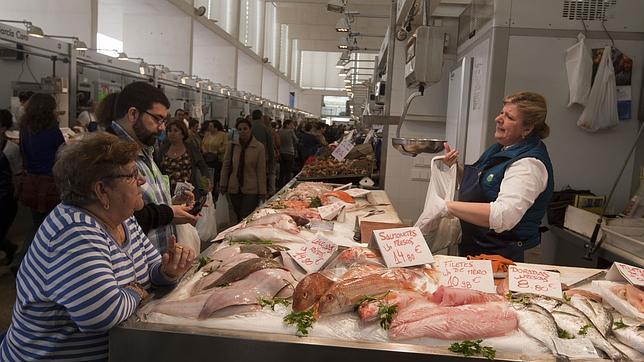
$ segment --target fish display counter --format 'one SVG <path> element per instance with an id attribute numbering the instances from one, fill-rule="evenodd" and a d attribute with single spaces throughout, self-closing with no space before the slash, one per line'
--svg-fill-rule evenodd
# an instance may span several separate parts
<path id="1" fill-rule="evenodd" d="M 400 268 L 387 267 L 377 248 L 368 248 L 366 243 L 372 231 L 402 225 L 384 190 L 368 191 L 321 183 L 292 182 L 246 219 L 221 233 L 174 289 L 165 294 L 159 293 L 141 306 L 133 317 L 110 331 L 110 361 L 198 359 L 279 361 L 299 359 L 307 361 L 349 360 L 396 361 L 459 360 L 466 356 L 505 360 L 555 360 L 563 356 L 587 359 L 606 357 L 616 360 L 643 360 L 644 338 L 641 330 L 643 291 L 632 285 L 592 280 L 603 278 L 603 270 L 517 263 L 517 266 L 558 273 L 562 284 L 571 288 L 563 299 L 537 295 L 507 293 L 507 283 L 500 283 L 496 293 L 455 287 L 443 283 L 438 266 L 445 261 L 467 259 L 435 254 L 433 263 Z M 573 344 L 566 338 L 576 338 Z"/>

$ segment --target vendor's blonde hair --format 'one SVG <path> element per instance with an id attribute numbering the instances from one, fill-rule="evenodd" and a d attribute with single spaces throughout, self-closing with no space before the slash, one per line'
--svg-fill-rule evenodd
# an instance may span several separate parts
<path id="1" fill-rule="evenodd" d="M 515 104 L 523 117 L 523 123 L 526 128 L 533 127 L 532 133 L 541 139 L 545 139 L 549 136 L 550 130 L 549 126 L 545 123 L 547 112 L 547 106 L 545 98 L 540 94 L 532 92 L 518 92 L 504 98 L 503 104 Z"/>

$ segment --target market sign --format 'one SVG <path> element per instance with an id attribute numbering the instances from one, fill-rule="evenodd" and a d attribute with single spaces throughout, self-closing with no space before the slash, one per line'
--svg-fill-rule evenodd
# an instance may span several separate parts
<path id="1" fill-rule="evenodd" d="M 496 293 L 491 262 L 490 260 L 468 260 L 451 259 L 447 260 L 442 260 L 438 265 L 440 272 L 440 284 L 449 287 L 468 289 L 489 293 Z"/>
<path id="2" fill-rule="evenodd" d="M 563 294 L 561 286 L 561 282 L 559 273 L 546 271 L 534 268 L 511 265 L 508 267 L 509 289 L 511 291 L 522 293 L 532 293 L 561 299 Z"/>
<path id="3" fill-rule="evenodd" d="M 400 228 L 377 230 L 373 231 L 370 243 L 370 247 L 377 245 L 385 261 L 387 267 L 405 267 L 433 263 L 434 259 L 432 254 L 419 228 L 415 227 Z"/>
<path id="4" fill-rule="evenodd" d="M 632 284 L 640 287 L 644 286 L 644 269 L 626 264 L 618 262 L 614 262 L 608 272 L 606 276 L 606 280 L 615 281 L 621 281 L 625 280 Z"/>
<path id="5" fill-rule="evenodd" d="M 318 271 L 331 257 L 337 249 L 337 245 L 329 240 L 321 236 L 317 236 L 316 238 L 304 245 L 296 249 L 289 250 L 288 253 L 297 263 L 309 273 Z"/>
<path id="6" fill-rule="evenodd" d="M 332 153 L 332 155 L 335 159 L 339 161 L 343 161 L 345 158 L 354 147 L 354 144 L 351 139 L 352 138 L 348 137 L 340 143 L 335 149 Z"/>

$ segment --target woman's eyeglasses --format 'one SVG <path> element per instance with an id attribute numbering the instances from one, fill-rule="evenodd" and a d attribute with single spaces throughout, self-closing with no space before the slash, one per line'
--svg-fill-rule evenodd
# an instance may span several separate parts
<path id="1" fill-rule="evenodd" d="M 137 168 L 132 173 L 128 174 L 118 174 L 106 176 L 103 178 L 108 178 L 113 179 L 122 178 L 126 179 L 126 181 L 131 183 L 136 182 L 140 178 L 140 174 Z"/>

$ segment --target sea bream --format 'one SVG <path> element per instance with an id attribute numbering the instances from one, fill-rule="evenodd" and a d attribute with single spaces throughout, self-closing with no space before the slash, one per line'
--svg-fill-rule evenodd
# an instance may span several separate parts
<path id="1" fill-rule="evenodd" d="M 613 329 L 613 333 L 619 341 L 636 350 L 643 354 L 644 354 L 644 323 L 639 323 L 641 324 L 627 325 L 626 327 L 618 328 Z"/>
<path id="2" fill-rule="evenodd" d="M 577 336 L 581 335 L 587 337 L 595 347 L 595 348 L 604 352 L 611 359 L 617 361 L 627 360 L 627 357 L 607 340 L 587 316 L 577 308 L 563 301 L 543 296 L 530 296 L 530 302 L 534 303 L 544 308 L 550 312 L 554 318 L 559 328 L 563 330 L 572 336 Z"/>
<path id="3" fill-rule="evenodd" d="M 512 306 L 517 314 L 518 318 L 518 328 L 530 337 L 540 342 L 551 351 L 554 355 L 558 355 L 553 339 L 559 337 L 557 324 L 554 318 L 549 311 L 539 305 L 527 302 L 513 302 Z"/>
<path id="4" fill-rule="evenodd" d="M 604 337 L 608 337 L 612 329 L 613 323 L 613 316 L 602 304 L 593 300 L 580 295 L 573 295 L 570 299 L 569 303 L 585 314 L 593 323 Z"/>

